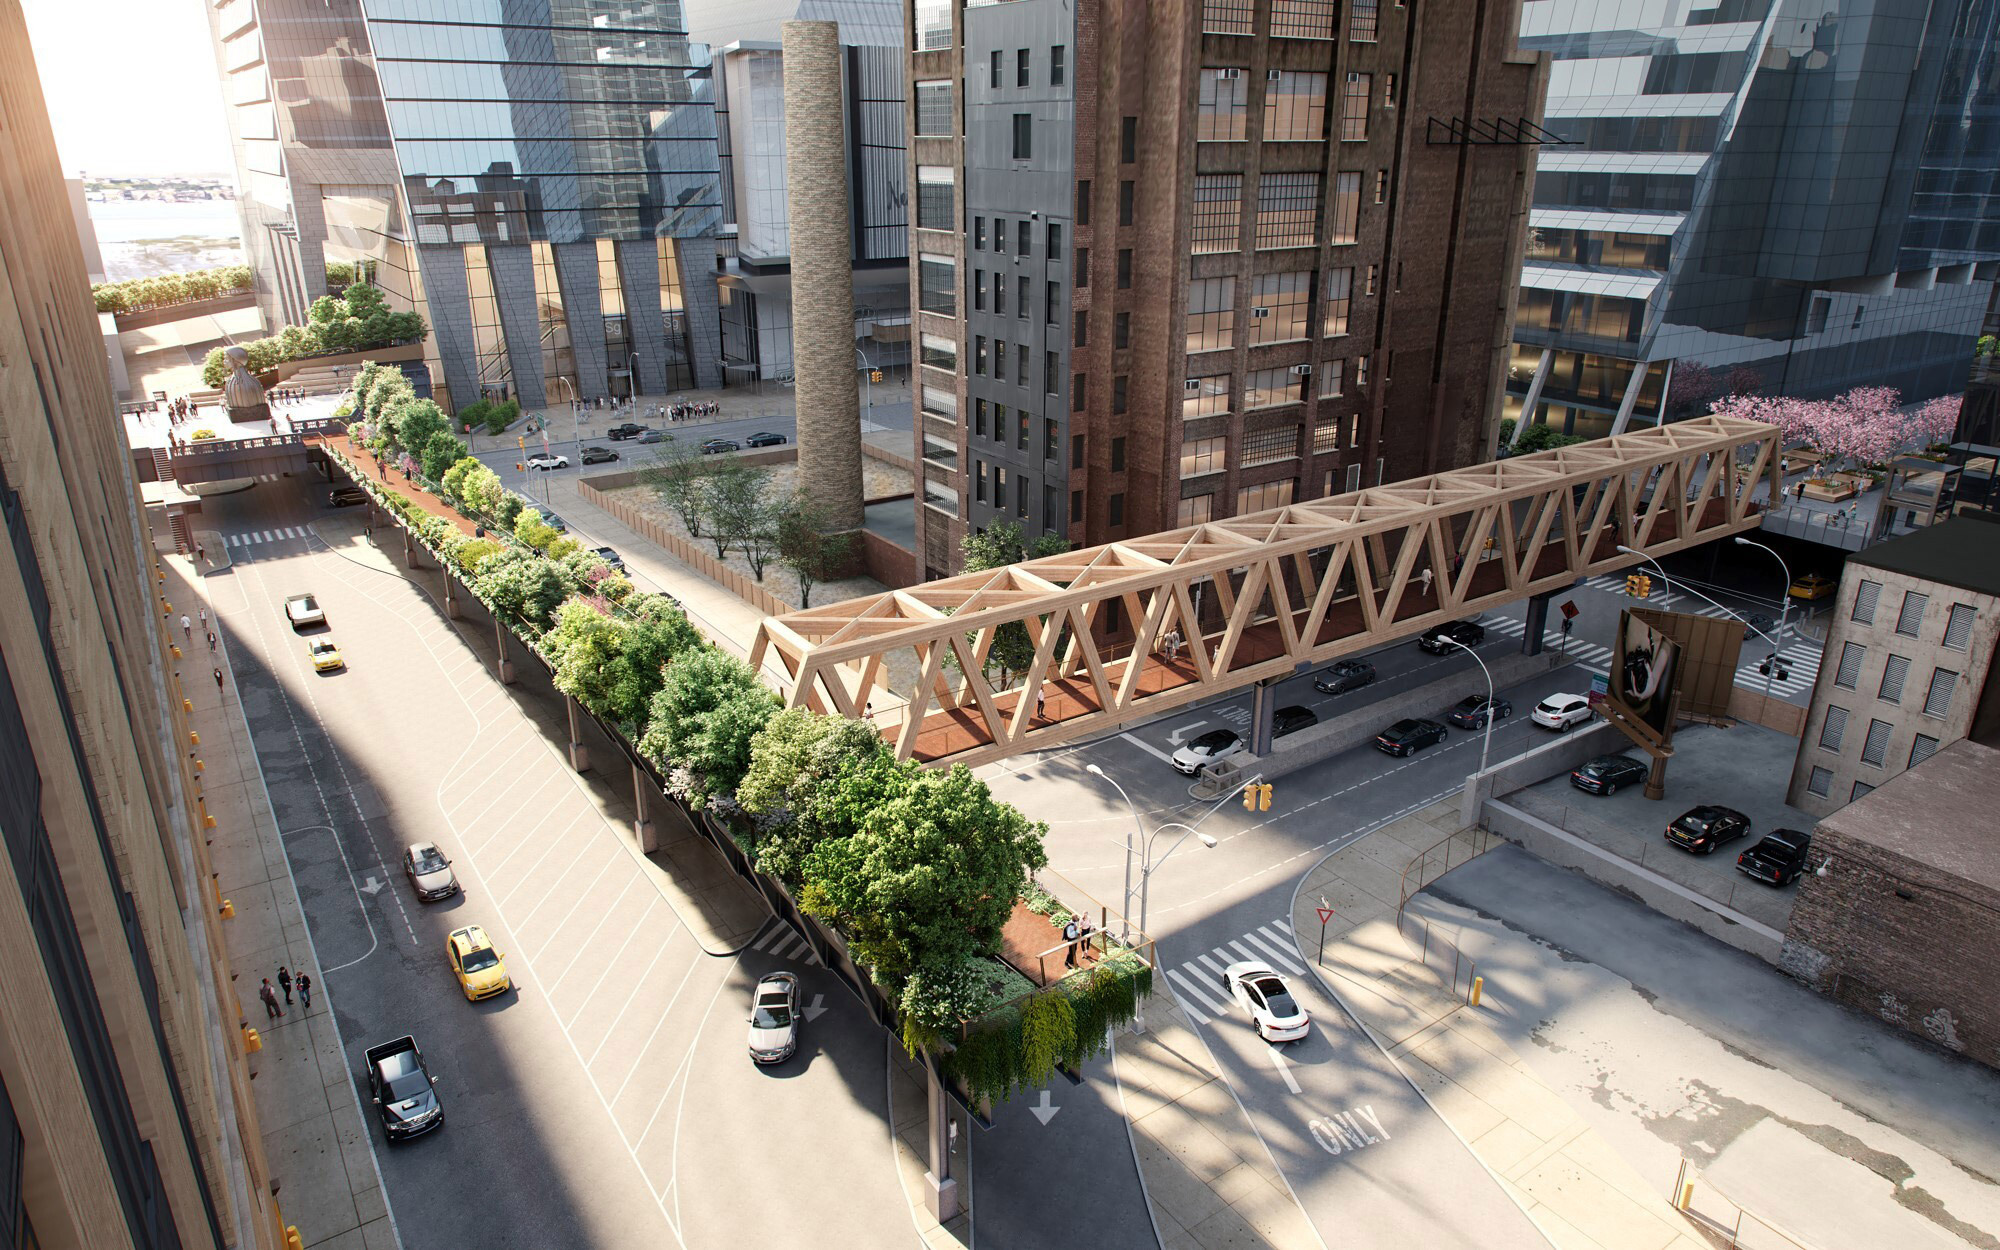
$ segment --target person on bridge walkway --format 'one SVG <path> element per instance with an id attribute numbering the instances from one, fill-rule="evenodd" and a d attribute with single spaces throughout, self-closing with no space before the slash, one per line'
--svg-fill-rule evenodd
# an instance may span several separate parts
<path id="1" fill-rule="evenodd" d="M 269 978 L 264 978 L 258 994 L 267 1008 L 267 1019 L 283 1018 L 283 1012 L 278 1003 L 278 996 Z"/>
<path id="2" fill-rule="evenodd" d="M 283 991 L 286 1005 L 292 1005 L 293 979 L 288 967 L 281 965 L 278 974 L 277 980 Z"/>
<path id="3" fill-rule="evenodd" d="M 1431 594 L 1434 577 L 1433 572 L 1428 566 L 1420 571 L 1419 579 L 1421 583 L 1421 594 L 1427 597 Z"/>
<path id="4" fill-rule="evenodd" d="M 1081 930 L 1077 920 L 1072 916 L 1065 925 L 1062 931 L 1062 936 L 1068 944 L 1066 951 L 1065 966 L 1074 968 L 1077 963 L 1078 948 Z"/>

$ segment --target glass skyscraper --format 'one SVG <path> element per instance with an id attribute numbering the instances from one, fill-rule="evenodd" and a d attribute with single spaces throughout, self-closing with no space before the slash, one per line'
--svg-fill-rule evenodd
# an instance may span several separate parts
<path id="1" fill-rule="evenodd" d="M 1590 437 L 1706 411 L 1710 400 L 1738 392 L 1823 397 L 1857 385 L 1894 385 L 1909 401 L 1959 391 L 2000 265 L 2000 32 L 2000 0 L 1860 0 L 1531 0 L 1523 6 L 1521 47 L 1552 54 L 1545 127 L 1568 142 L 1541 150 L 1510 365 L 1506 414 Z"/>

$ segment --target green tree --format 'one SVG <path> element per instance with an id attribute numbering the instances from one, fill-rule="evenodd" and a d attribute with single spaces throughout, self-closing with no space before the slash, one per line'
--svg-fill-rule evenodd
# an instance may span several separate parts
<path id="1" fill-rule="evenodd" d="M 593 712 L 608 719 L 620 720 L 610 712 L 616 675 L 616 665 L 623 648 L 625 626 L 586 599 L 573 598 L 563 603 L 557 611 L 555 624 L 540 640 L 540 646 L 553 665 L 553 684 Z"/>
<path id="2" fill-rule="evenodd" d="M 401 406 L 396 415 L 397 436 L 403 448 L 421 457 L 428 449 L 434 434 L 451 432 L 451 424 L 434 402 L 429 400 L 412 399 Z"/>
<path id="3" fill-rule="evenodd" d="M 539 552 L 544 552 L 561 536 L 554 528 L 543 521 L 541 511 L 531 507 L 523 509 L 515 519 L 512 532 L 517 540 Z"/>
<path id="4" fill-rule="evenodd" d="M 652 462 L 644 471 L 645 479 L 666 506 L 678 516 L 692 537 L 702 538 L 704 493 L 703 484 L 711 468 L 690 446 L 679 442 L 669 435 Z"/>
<path id="5" fill-rule="evenodd" d="M 1567 446 L 1586 441 L 1582 436 L 1563 434 L 1548 424 L 1537 422 L 1524 430 L 1514 448 L 1516 454 L 1543 451 Z"/>
<path id="6" fill-rule="evenodd" d="M 842 574 L 851 561 L 855 536 L 850 532 L 830 532 L 830 513 L 806 491 L 800 489 L 779 510 L 776 517 L 776 548 L 778 559 L 793 574 L 798 586 L 801 608 L 810 607 L 811 592 L 816 584 Z"/>
<path id="7" fill-rule="evenodd" d="M 497 519 L 503 499 L 508 497 L 498 475 L 474 459 L 474 467 L 467 470 L 462 480 L 459 497 L 465 507 L 474 515 L 482 518 Z"/>
<path id="8" fill-rule="evenodd" d="M 613 687 L 606 714 L 619 723 L 635 730 L 646 719 L 652 700 L 664 683 L 664 671 L 676 657 L 701 650 L 704 642 L 680 608 L 665 595 L 628 593 L 621 604 L 626 627 L 615 669 Z M 600 585 L 607 586 L 624 579 L 613 578 Z"/>
<path id="9" fill-rule="evenodd" d="M 441 429 L 429 437 L 423 447 L 421 455 L 425 476 L 432 481 L 442 481 L 451 469 L 462 460 L 469 460 L 467 445 L 450 431 Z"/>
<path id="10" fill-rule="evenodd" d="M 438 478 L 446 495 L 463 506 L 466 502 L 466 482 L 469 475 L 484 466 L 475 457 L 461 453 Z"/>
<path id="11" fill-rule="evenodd" d="M 981 572 L 1066 551 L 1069 544 L 1058 536 L 1047 534 L 1024 540 L 1021 526 L 1015 522 L 988 527 L 984 532 L 969 533 L 961 541 L 965 573 Z M 1013 676 L 1023 673 L 1033 663 L 1034 644 L 1024 624 L 1009 621 L 996 629 L 982 666 L 983 673 L 1003 687 L 1009 684 Z M 955 665 L 957 657 L 948 655 L 947 659 Z"/>
<path id="12" fill-rule="evenodd" d="M 875 807 L 898 789 L 898 771 L 887 743 L 870 723 L 816 713 L 796 706 L 779 712 L 753 740 L 751 765 L 737 791 L 738 802 L 749 812 L 766 818 L 774 826 L 758 842 L 758 868 L 796 888 L 804 860 L 814 846 L 827 839 L 851 837 L 860 830 Z"/>
<path id="13" fill-rule="evenodd" d="M 680 654 L 667 665 L 663 683 L 650 705 L 648 729 L 640 744 L 641 753 L 670 775 L 673 788 L 692 803 L 705 804 L 710 798 L 734 793 L 750 764 L 752 738 L 780 708 L 776 697 L 744 662 L 711 647 Z"/>
<path id="14" fill-rule="evenodd" d="M 776 549 L 777 517 L 768 497 L 768 477 L 734 460 L 708 477 L 705 507 L 719 558 L 730 545 L 742 552 L 755 578 L 761 582 L 765 566 Z"/>
<path id="15" fill-rule="evenodd" d="M 483 562 L 474 583 L 475 590 L 506 618 L 535 636 L 548 628 L 558 607 L 579 588 L 562 566 L 529 550 L 510 548 Z"/>

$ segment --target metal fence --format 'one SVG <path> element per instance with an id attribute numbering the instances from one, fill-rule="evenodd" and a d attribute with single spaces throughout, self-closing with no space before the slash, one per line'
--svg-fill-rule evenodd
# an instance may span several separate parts
<path id="1" fill-rule="evenodd" d="M 1494 836 L 1481 826 L 1436 842 L 1407 864 L 1402 875 L 1396 919 L 1398 931 L 1422 965 L 1431 971 L 1452 996 L 1469 1002 L 1478 974 L 1476 962 L 1454 943 L 1443 928 L 1422 917 L 1408 914 L 1407 901 L 1436 878 L 1487 851 Z"/>
<path id="2" fill-rule="evenodd" d="M 1683 1157 L 1668 1202 L 1725 1250 L 1745 1247 L 1754 1250 L 1823 1250 L 1817 1244 L 1806 1240 L 1740 1206 L 1706 1181 L 1697 1167 Z"/>
<path id="3" fill-rule="evenodd" d="M 1795 504 L 1787 504 L 1764 513 L 1760 528 L 1776 533 L 1852 551 L 1863 549 L 1871 540 L 1875 520 L 1844 509 L 1830 512 L 1811 509 Z"/>

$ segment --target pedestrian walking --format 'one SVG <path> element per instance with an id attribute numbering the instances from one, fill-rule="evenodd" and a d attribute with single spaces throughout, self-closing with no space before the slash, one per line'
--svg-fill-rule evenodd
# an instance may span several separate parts
<path id="1" fill-rule="evenodd" d="M 216 633 L 211 629 L 207 634 L 207 640 L 211 653 L 217 652 L 218 640 Z"/>
<path id="2" fill-rule="evenodd" d="M 1083 961 L 1088 963 L 1091 953 L 1090 941 L 1095 929 L 1085 919 L 1079 926 L 1079 944 Z"/>
<path id="3" fill-rule="evenodd" d="M 1061 934 L 1067 943 L 1065 967 L 1075 967 L 1077 963 L 1078 946 L 1081 930 L 1077 921 L 1073 915 L 1065 925 Z"/>
<path id="4" fill-rule="evenodd" d="M 311 977 L 306 972 L 302 971 L 296 977 L 296 985 L 302 1006 L 309 1011 L 313 984 Z"/>
<path id="5" fill-rule="evenodd" d="M 1421 585 L 1421 594 L 1428 597 L 1432 590 L 1434 575 L 1430 567 L 1426 567 L 1418 574 Z"/>
<path id="6" fill-rule="evenodd" d="M 1039 689 L 1036 696 L 1035 713 L 1036 720 L 1045 719 L 1045 702 L 1043 693 Z"/>
<path id="7" fill-rule="evenodd" d="M 278 972 L 277 980 L 283 990 L 286 1005 L 292 1005 L 293 980 L 288 967 L 281 965 Z"/>
<path id="8" fill-rule="evenodd" d="M 183 613 L 180 617 L 180 623 L 183 629 L 187 641 L 191 642 L 192 634 L 192 622 L 190 617 Z"/>
<path id="9" fill-rule="evenodd" d="M 1803 492 L 1806 486 L 1806 478 L 1802 476 L 1793 489 L 1795 501 L 1802 502 Z"/>
<path id="10" fill-rule="evenodd" d="M 207 626 L 207 614 L 204 606 L 198 608 L 197 619 L 197 623 L 206 630 Z"/>
<path id="11" fill-rule="evenodd" d="M 224 689 L 224 677 L 223 672 L 219 667 L 214 667 L 213 674 L 219 693 Z"/>
<path id="12" fill-rule="evenodd" d="M 198 562 L 203 564 L 207 563 L 205 548 L 199 541 L 195 545 L 195 552 Z"/>
<path id="13" fill-rule="evenodd" d="M 278 996 L 269 978 L 264 978 L 258 992 L 260 997 L 267 1009 L 267 1019 L 283 1018 L 283 1012 L 278 1002 Z"/>

